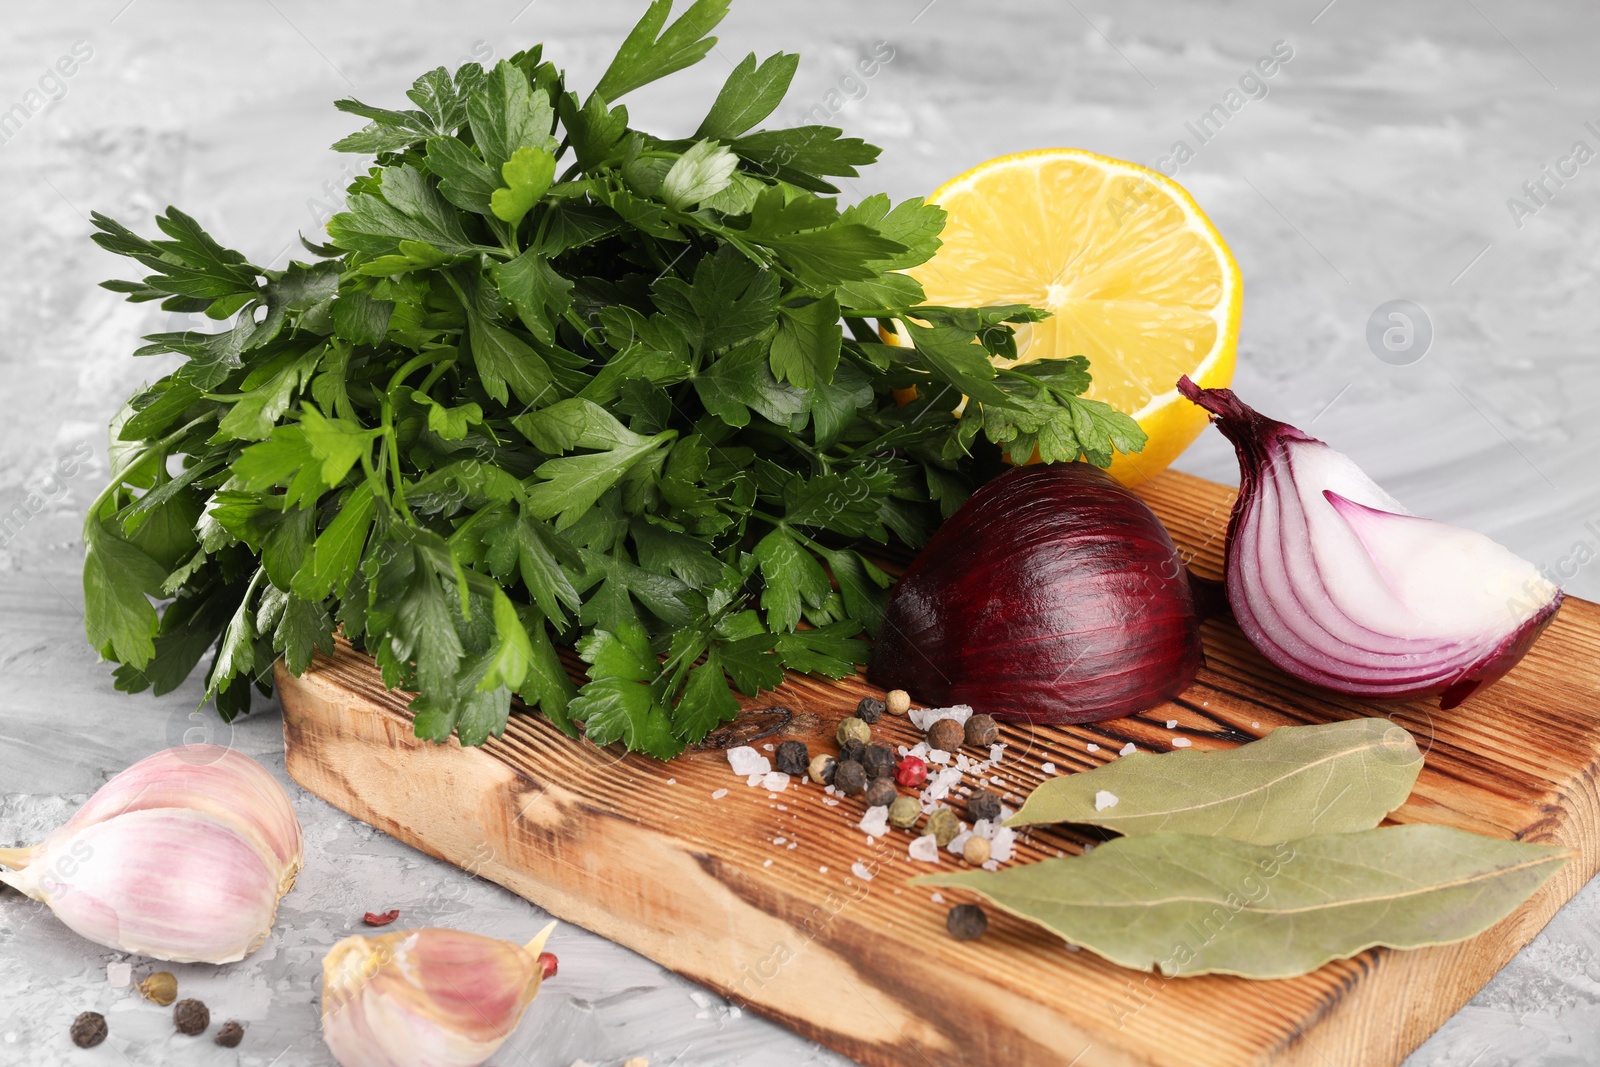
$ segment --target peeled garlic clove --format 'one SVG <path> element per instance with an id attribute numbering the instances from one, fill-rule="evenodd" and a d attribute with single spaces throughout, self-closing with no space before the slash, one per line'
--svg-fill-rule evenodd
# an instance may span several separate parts
<path id="1" fill-rule="evenodd" d="M 538 990 L 547 967 L 539 959 L 554 922 L 525 946 L 460 931 L 432 928 L 369 937 L 354 935 L 336 944 L 324 959 L 322 1010 L 325 1041 L 342 1067 L 474 1067 L 489 1058 L 513 1032 Z"/>
<path id="2" fill-rule="evenodd" d="M 205 814 L 177 809 L 134 811 L 66 834 L 53 834 L 25 870 L 0 874 L 0 880 L 48 906 L 70 929 L 99 944 L 170 961 L 224 963 L 242 959 L 260 945 L 271 929 L 279 897 L 280 871 L 245 835 Z"/>

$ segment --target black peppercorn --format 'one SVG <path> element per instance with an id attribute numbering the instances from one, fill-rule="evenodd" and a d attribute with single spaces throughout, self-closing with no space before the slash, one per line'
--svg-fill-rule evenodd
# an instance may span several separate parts
<path id="1" fill-rule="evenodd" d="M 870 780 L 864 792 L 865 803 L 870 807 L 883 806 L 887 807 L 899 796 L 892 778 L 879 777 Z"/>
<path id="2" fill-rule="evenodd" d="M 174 1008 L 174 1023 L 178 1031 L 187 1035 L 197 1035 L 208 1029 L 210 1018 L 208 1008 L 200 1000 L 187 998 L 177 1002 Z"/>
<path id="3" fill-rule="evenodd" d="M 842 760 L 837 763 L 834 774 L 834 789 L 847 796 L 859 796 L 865 791 L 868 779 L 865 771 L 861 764 L 854 760 Z"/>
<path id="4" fill-rule="evenodd" d="M 797 776 L 806 775 L 810 760 L 808 749 L 805 743 L 797 740 L 787 740 L 778 744 L 775 753 L 775 766 L 778 771 Z"/>
<path id="5" fill-rule="evenodd" d="M 840 745 L 839 761 L 852 760 L 858 762 L 862 762 L 867 747 L 866 743 L 851 738 Z"/>
<path id="6" fill-rule="evenodd" d="M 239 1046 L 245 1030 L 238 1021 L 229 1021 L 220 1028 L 215 1036 L 214 1040 L 217 1045 L 228 1048 L 233 1048 Z"/>
<path id="7" fill-rule="evenodd" d="M 893 779 L 898 765 L 898 758 L 890 747 L 879 745 L 872 745 L 867 747 L 860 761 L 869 778 L 878 779 Z"/>
<path id="8" fill-rule="evenodd" d="M 873 697 L 865 697 L 860 700 L 854 716 L 871 725 L 878 722 L 886 711 L 886 705 L 883 700 Z"/>
<path id="9" fill-rule="evenodd" d="M 944 718 L 936 721 L 929 726 L 926 735 L 927 743 L 931 749 L 949 752 L 954 752 L 960 748 L 965 736 L 962 724 L 951 718 Z"/>
<path id="10" fill-rule="evenodd" d="M 998 818 L 1001 812 L 1001 798 L 993 792 L 988 790 L 977 790 L 967 799 L 966 810 L 969 817 L 973 822 L 986 819 L 992 821 Z"/>
<path id="11" fill-rule="evenodd" d="M 77 1016 L 70 1029 L 70 1037 L 76 1045 L 83 1048 L 97 1047 L 107 1037 L 108 1029 L 104 1016 L 97 1012 L 87 1011 Z"/>
<path id="12" fill-rule="evenodd" d="M 987 917 L 981 907 L 975 904 L 961 904 L 951 908 L 947 917 L 947 929 L 953 938 L 964 941 L 977 939 L 985 933 L 987 926 Z"/>
<path id="13" fill-rule="evenodd" d="M 966 721 L 964 735 L 965 743 L 972 746 L 988 746 L 997 742 L 999 738 L 997 723 L 992 716 L 985 714 L 974 714 Z"/>

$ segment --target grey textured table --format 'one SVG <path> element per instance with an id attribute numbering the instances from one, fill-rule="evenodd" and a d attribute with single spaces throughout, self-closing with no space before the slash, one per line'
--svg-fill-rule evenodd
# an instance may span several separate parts
<path id="1" fill-rule="evenodd" d="M 1075 145 L 1173 170 L 1180 139 L 1193 153 L 1178 171 L 1234 248 L 1248 289 L 1237 387 L 1255 404 L 1335 442 L 1415 510 L 1484 530 L 1557 574 L 1573 594 L 1600 599 L 1600 436 L 1596 280 L 1600 168 L 1574 142 L 1600 150 L 1600 84 L 1591 58 L 1600 17 L 1580 3 L 1519 6 L 1504 0 L 1385 4 L 1354 0 L 1155 5 L 740 0 L 710 61 L 628 101 L 639 125 L 680 133 L 745 51 L 800 50 L 805 59 L 784 119 L 832 120 L 886 147 L 885 160 L 846 190 L 914 196 L 985 157 L 1029 147 Z M 8 7 L 0 18 L 0 112 L 22 102 L 21 121 L 0 119 L 0 518 L 0 797 L 0 842 L 33 840 L 128 762 L 187 736 L 229 741 L 282 773 L 277 714 L 262 710 L 231 730 L 195 708 L 196 684 L 161 700 L 119 695 L 81 636 L 78 521 L 107 474 L 105 422 L 121 398 L 164 368 L 127 357 L 139 335 L 173 326 L 161 312 L 122 304 L 92 283 L 126 268 L 87 241 L 91 208 L 148 231 L 153 211 L 175 202 L 258 263 L 282 266 L 295 229 L 316 234 L 348 176 L 349 161 L 325 149 L 354 124 L 329 105 L 345 94 L 390 107 L 420 69 L 502 57 L 541 39 L 582 85 L 593 81 L 640 4 L 523 0 L 474 5 L 397 2 L 325 5 L 292 0 L 230 5 L 111 0 Z M 69 935 L 40 905 L 0 891 L 0 1064 L 330 1063 L 317 1024 L 319 957 L 371 908 L 401 907 L 404 923 L 452 925 L 523 940 L 544 918 L 522 900 L 388 839 L 291 787 L 308 837 L 308 866 L 264 949 L 237 966 L 177 968 L 186 989 L 250 1028 L 236 1053 L 173 1036 L 163 1014 L 107 983 L 106 964 L 125 958 Z M 654 1064 L 843 1064 L 840 1058 L 731 1007 L 625 950 L 578 929 L 561 928 L 552 945 L 563 965 L 497 1063 L 558 1067 L 644 1055 Z M 1589 885 L 1508 968 L 1408 1061 L 1412 1067 L 1555 1066 L 1600 1063 L 1600 887 Z M 1421 305 L 1410 347 L 1379 360 L 1366 339 L 1373 310 L 1399 298 Z M 1294 55 L 1271 79 L 1244 85 L 1241 105 L 1202 142 L 1188 129 L 1281 40 Z M 87 1007 L 107 1013 L 114 1037 L 90 1054 L 70 1049 L 67 1023 Z M 1222 481 L 1236 478 L 1231 454 L 1209 433 L 1178 465 Z M 866 81 L 851 71 L 881 40 L 893 57 Z M 51 477 L 58 458 L 88 456 L 70 477 Z"/>

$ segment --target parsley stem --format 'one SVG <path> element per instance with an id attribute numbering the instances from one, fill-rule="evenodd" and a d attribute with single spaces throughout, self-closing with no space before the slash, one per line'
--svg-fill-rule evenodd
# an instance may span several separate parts
<path id="1" fill-rule="evenodd" d="M 121 464 L 121 471 L 125 474 L 153 452 L 161 450 L 176 442 L 197 426 L 214 418 L 216 413 L 210 412 L 194 419 L 161 438 L 147 443 L 130 458 Z M 121 476 L 113 479 L 93 500 L 88 510 L 85 522 L 85 538 L 87 538 L 88 523 L 97 521 L 98 514 L 105 501 L 122 488 L 124 480 Z"/>

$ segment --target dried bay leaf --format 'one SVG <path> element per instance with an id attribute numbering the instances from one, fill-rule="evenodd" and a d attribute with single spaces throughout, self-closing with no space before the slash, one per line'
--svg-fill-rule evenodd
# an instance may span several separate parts
<path id="1" fill-rule="evenodd" d="M 993 872 L 981 871 L 919 877 L 910 884 L 960 888 L 977 892 L 997 906 L 1123 966 L 1175 976 L 1221 973 L 1260 979 L 1293 977 L 1374 946 L 1413 948 L 1452 942 L 1476 935 L 1504 917 L 1548 880 L 1571 856 L 1565 849 L 1497 839 L 1437 825 L 1409 825 L 1316 836 L 1270 846 L 1208 836 L 1162 833 L 1115 839 L 1080 857 L 1062 858 Z"/>
<path id="2" fill-rule="evenodd" d="M 1323 725 L 1278 728 L 1260 740 L 1230 750 L 1135 753 L 1089 771 L 1050 780 L 1035 789 L 1009 825 L 1076 823 L 1100 826 L 1128 835 L 1164 832 L 1222 836 L 1265 845 L 1319 834 L 1372 829 L 1406 800 L 1424 762 L 1411 734 L 1384 718 L 1366 718 Z M 1117 799 L 1107 806 L 1105 792 Z"/>

